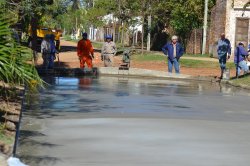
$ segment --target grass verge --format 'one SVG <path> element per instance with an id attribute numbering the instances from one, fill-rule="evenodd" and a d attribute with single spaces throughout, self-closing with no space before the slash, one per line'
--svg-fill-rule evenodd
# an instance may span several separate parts
<path id="1" fill-rule="evenodd" d="M 103 42 L 98 42 L 92 41 L 92 44 L 95 50 L 96 49 L 101 50 L 103 45 Z M 67 41 L 71 41 L 77 43 L 80 39 L 75 40 L 77 39 L 71 39 L 71 36 L 70 35 L 66 35 L 62 38 Z M 116 43 L 117 48 L 118 52 L 122 52 L 123 51 L 123 47 L 121 43 Z"/>
<path id="2" fill-rule="evenodd" d="M 249 87 L 250 90 L 250 75 L 247 75 L 241 78 L 231 80 L 230 83 L 236 86 L 247 87 Z"/>
<path id="3" fill-rule="evenodd" d="M 185 54 L 184 56 L 188 57 L 192 57 L 203 58 L 210 58 L 212 57 L 208 54 L 203 54 L 205 55 L 199 54 Z"/>
<path id="4" fill-rule="evenodd" d="M 5 129 L 4 128 L 4 124 L 1 123 L 0 126 L 0 138 L 1 142 L 7 145 L 12 145 L 14 140 L 14 137 L 12 136 L 6 135 L 4 131 Z"/>
<path id="5" fill-rule="evenodd" d="M 183 59 L 181 59 L 180 62 L 181 66 L 191 68 L 218 68 L 220 67 L 218 62 L 215 62 L 203 60 Z M 165 61 L 167 64 L 167 57 L 162 55 L 163 54 L 155 53 L 151 53 L 149 54 L 143 54 L 145 55 L 136 54 L 132 56 L 132 60 L 137 61 L 143 62 L 150 61 Z M 231 69 L 235 68 L 235 67 L 234 63 L 230 62 L 228 62 L 227 65 L 228 68 Z"/>

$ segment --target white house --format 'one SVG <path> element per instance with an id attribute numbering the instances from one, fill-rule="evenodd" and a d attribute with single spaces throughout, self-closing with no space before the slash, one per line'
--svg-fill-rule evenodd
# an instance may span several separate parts
<path id="1" fill-rule="evenodd" d="M 215 54 L 216 54 L 216 42 L 217 42 L 219 38 L 221 33 L 225 33 L 226 37 L 231 41 L 232 47 L 232 52 L 234 52 L 235 47 L 239 42 L 243 42 L 247 48 L 248 43 L 249 45 L 250 43 L 250 9 L 248 6 L 245 11 L 243 9 L 244 5 L 250 1 L 248 0 L 217 0 L 216 5 L 212 11 L 211 20 L 210 30 L 209 35 L 209 52 Z"/>
<path id="2" fill-rule="evenodd" d="M 250 1 L 248 0 L 234 0 L 234 3 L 232 3 L 233 1 L 232 0 L 228 0 L 227 6 L 227 10 L 226 15 L 227 16 L 226 20 L 225 33 L 228 38 L 231 42 L 233 47 L 237 45 L 239 42 L 243 42 L 245 45 L 246 47 L 249 43 L 250 45 L 250 8 L 247 8 L 244 12 L 243 8 L 246 3 Z"/>

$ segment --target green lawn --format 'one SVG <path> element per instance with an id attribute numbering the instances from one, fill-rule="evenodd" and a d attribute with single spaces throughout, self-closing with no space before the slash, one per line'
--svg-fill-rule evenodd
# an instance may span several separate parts
<path id="1" fill-rule="evenodd" d="M 230 82 L 234 85 L 239 86 L 246 86 L 250 87 L 250 75 L 246 76 L 245 76 L 241 78 L 231 80 Z"/>
<path id="2" fill-rule="evenodd" d="M 206 58 L 211 58 L 209 54 L 203 54 L 205 55 L 199 54 L 186 54 L 183 56 L 189 57 L 193 57 Z"/>
<path id="3" fill-rule="evenodd" d="M 194 68 L 219 68 L 219 63 L 217 62 L 201 60 L 185 59 L 181 59 L 180 62 L 181 66 L 185 67 Z M 136 54 L 132 56 L 132 60 L 139 61 L 166 61 L 167 63 L 167 57 L 162 55 L 163 54 L 155 53 L 151 53 L 149 54 L 143 54 L 145 55 Z M 235 67 L 234 63 L 230 62 L 227 65 L 228 68 L 230 69 L 235 68 Z"/>
<path id="4" fill-rule="evenodd" d="M 70 36 L 71 35 L 66 35 L 62 37 L 64 38 L 63 39 L 67 41 L 78 42 L 78 40 L 72 40 Z"/>
<path id="5" fill-rule="evenodd" d="M 102 49 L 103 43 L 97 42 L 92 42 L 92 44 L 95 49 L 100 49 L 98 50 Z"/>
<path id="6" fill-rule="evenodd" d="M 136 54 L 132 55 L 132 60 L 139 61 L 166 61 L 167 59 L 167 57 L 159 54 L 160 53 L 152 53 L 148 54 L 146 53 L 142 55 L 140 54 Z"/>

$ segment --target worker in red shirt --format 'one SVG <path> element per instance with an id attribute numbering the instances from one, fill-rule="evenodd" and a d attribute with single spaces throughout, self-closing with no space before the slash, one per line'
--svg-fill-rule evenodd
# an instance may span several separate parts
<path id="1" fill-rule="evenodd" d="M 86 63 L 89 69 L 92 69 L 93 68 L 92 59 L 94 59 L 94 50 L 90 40 L 89 41 L 87 33 L 83 33 L 82 35 L 82 39 L 78 42 L 77 49 L 77 54 L 79 58 L 80 62 L 80 68 L 84 68 L 85 66 L 84 64 Z"/>

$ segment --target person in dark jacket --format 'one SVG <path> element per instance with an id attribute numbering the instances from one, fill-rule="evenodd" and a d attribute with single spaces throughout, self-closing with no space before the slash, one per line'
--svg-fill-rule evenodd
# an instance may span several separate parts
<path id="1" fill-rule="evenodd" d="M 230 59 L 231 53 L 231 45 L 230 41 L 226 38 L 224 33 L 222 33 L 221 36 L 220 40 L 218 42 L 217 50 L 219 62 L 221 70 L 221 74 L 220 78 L 222 79 L 223 78 L 223 74 L 226 69 L 226 64 L 228 59 Z"/>
<path id="2" fill-rule="evenodd" d="M 180 73 L 179 63 L 180 57 L 182 57 L 184 53 L 184 50 L 182 46 L 178 41 L 178 37 L 177 36 L 173 36 L 172 38 L 172 42 L 166 44 L 162 49 L 163 53 L 167 56 L 168 56 L 168 72 L 171 73 L 172 73 L 173 65 L 175 69 L 176 74 L 177 73 Z"/>
<path id="3" fill-rule="evenodd" d="M 48 68 L 51 69 L 55 68 L 54 67 L 54 61 L 56 58 L 56 48 L 55 41 L 55 37 L 52 33 L 50 36 L 50 55 L 48 60 L 49 60 Z"/>
<path id="4" fill-rule="evenodd" d="M 234 63 L 235 63 L 238 76 L 239 76 L 242 69 L 244 72 L 245 75 L 249 70 L 248 65 L 247 67 L 247 62 L 248 52 L 245 50 L 244 45 L 242 42 L 240 42 L 235 50 Z"/>

